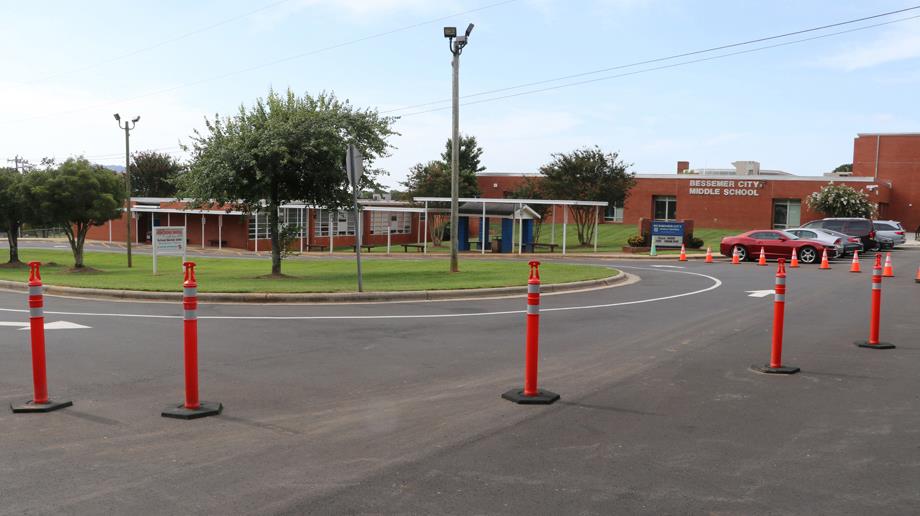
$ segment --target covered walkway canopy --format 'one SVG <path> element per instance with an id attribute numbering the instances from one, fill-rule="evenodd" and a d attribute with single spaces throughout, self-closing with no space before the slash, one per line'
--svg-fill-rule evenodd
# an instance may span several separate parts
<path id="1" fill-rule="evenodd" d="M 555 244 L 555 211 L 557 206 L 563 206 L 563 217 L 562 254 L 566 255 L 566 246 L 568 211 L 573 207 L 595 207 L 595 226 L 593 238 L 594 251 L 597 252 L 598 227 L 600 207 L 606 208 L 610 203 L 603 201 L 591 201 L 548 199 L 471 198 L 459 198 L 460 207 L 458 211 L 461 216 L 479 216 L 483 221 L 492 217 L 505 219 L 510 218 L 513 224 L 519 221 L 522 229 L 519 233 L 518 248 L 518 254 L 523 253 L 524 235 L 524 221 L 541 218 L 529 205 L 551 205 L 553 212 L 552 221 L 551 244 Z M 413 200 L 424 204 L 425 219 L 424 242 L 424 251 L 427 252 L 429 203 L 451 203 L 451 197 L 414 197 Z M 485 252 L 485 242 L 488 238 L 488 231 L 480 227 L 481 253 Z M 444 212 L 441 208 L 437 212 Z"/>

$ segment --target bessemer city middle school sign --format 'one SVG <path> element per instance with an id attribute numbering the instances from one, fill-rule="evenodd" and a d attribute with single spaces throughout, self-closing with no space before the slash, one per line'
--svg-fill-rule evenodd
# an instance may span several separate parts
<path id="1" fill-rule="evenodd" d="M 765 181 L 747 180 L 695 180 L 689 180 L 689 194 L 694 195 L 712 195 L 735 196 L 759 196 L 759 190 L 765 187 Z"/>

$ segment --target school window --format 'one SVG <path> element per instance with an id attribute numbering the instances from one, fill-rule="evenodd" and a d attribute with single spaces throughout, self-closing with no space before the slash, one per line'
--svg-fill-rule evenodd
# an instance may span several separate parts
<path id="1" fill-rule="evenodd" d="M 653 204 L 654 210 L 653 214 L 655 220 L 676 220 L 676 209 L 677 201 L 675 196 L 653 196 Z"/>
<path id="2" fill-rule="evenodd" d="M 623 215 L 624 205 L 623 201 L 615 201 L 615 202 L 607 206 L 605 210 L 605 221 L 619 223 L 623 222 Z"/>
<path id="3" fill-rule="evenodd" d="M 249 215 L 249 238 L 254 240 L 258 234 L 258 239 L 269 239 L 270 236 L 268 232 L 270 227 L 268 212 L 262 211 L 258 213 L 258 223 L 256 219 L 257 215 L 254 213 Z M 301 228 L 299 236 L 305 238 L 307 234 L 306 229 L 306 221 L 302 219 L 304 210 L 297 208 L 283 208 L 279 210 L 279 221 L 282 226 L 298 226 Z"/>
<path id="4" fill-rule="evenodd" d="M 329 230 L 331 226 L 333 236 L 338 236 L 355 235 L 356 220 L 352 211 L 341 211 L 319 209 L 314 210 L 315 226 L 315 236 L 329 236 Z"/>
<path id="5" fill-rule="evenodd" d="M 773 204 L 773 229 L 782 229 L 795 228 L 800 226 L 801 206 L 801 201 L 798 199 L 774 199 Z"/>
<path id="6" fill-rule="evenodd" d="M 411 213 L 405 212 L 393 212 L 371 211 L 371 223 L 370 234 L 386 235 L 389 227 L 390 234 L 407 234 L 411 233 Z"/>
<path id="7" fill-rule="evenodd" d="M 268 214 L 265 212 L 259 212 L 258 214 L 254 213 L 249 215 L 249 239 L 255 240 L 258 236 L 258 239 L 266 239 L 270 238 L 268 231 L 269 227 Z"/>

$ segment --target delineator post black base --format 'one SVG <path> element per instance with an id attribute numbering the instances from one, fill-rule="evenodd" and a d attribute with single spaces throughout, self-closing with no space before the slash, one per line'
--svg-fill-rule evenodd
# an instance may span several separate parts
<path id="1" fill-rule="evenodd" d="M 560 399 L 560 395 L 549 391 L 542 390 L 538 390 L 536 395 L 532 396 L 525 396 L 522 389 L 514 388 L 502 394 L 502 398 L 520 404 L 535 404 L 544 405 L 551 404 Z"/>
<path id="2" fill-rule="evenodd" d="M 768 374 L 794 374 L 800 372 L 800 368 L 792 366 L 788 366 L 772 367 L 768 364 L 762 365 L 764 366 L 753 365 L 749 368 L 753 371 Z"/>
<path id="3" fill-rule="evenodd" d="M 881 349 L 894 349 L 896 346 L 893 344 L 886 342 L 880 342 L 876 344 L 871 344 L 866 341 L 856 341 L 855 345 L 862 348 Z"/>
<path id="4" fill-rule="evenodd" d="M 162 417 L 182 419 L 189 420 L 219 415 L 222 411 L 222 404 L 218 402 L 213 402 L 201 401 L 198 409 L 190 409 L 185 407 L 184 403 L 177 406 L 170 406 L 161 413 Z"/>
<path id="5" fill-rule="evenodd" d="M 51 400 L 47 403 L 37 404 L 30 400 L 30 401 L 17 405 L 10 404 L 13 413 L 45 413 L 72 406 L 74 402 L 70 401 L 61 401 Z"/>

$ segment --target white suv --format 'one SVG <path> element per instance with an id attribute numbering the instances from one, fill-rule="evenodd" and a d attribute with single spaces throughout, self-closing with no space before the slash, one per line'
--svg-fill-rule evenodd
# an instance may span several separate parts
<path id="1" fill-rule="evenodd" d="M 876 233 L 876 239 L 879 243 L 880 247 L 884 247 L 893 248 L 906 242 L 906 237 L 904 229 L 898 221 L 886 220 L 878 220 L 873 222 L 874 229 Z"/>

